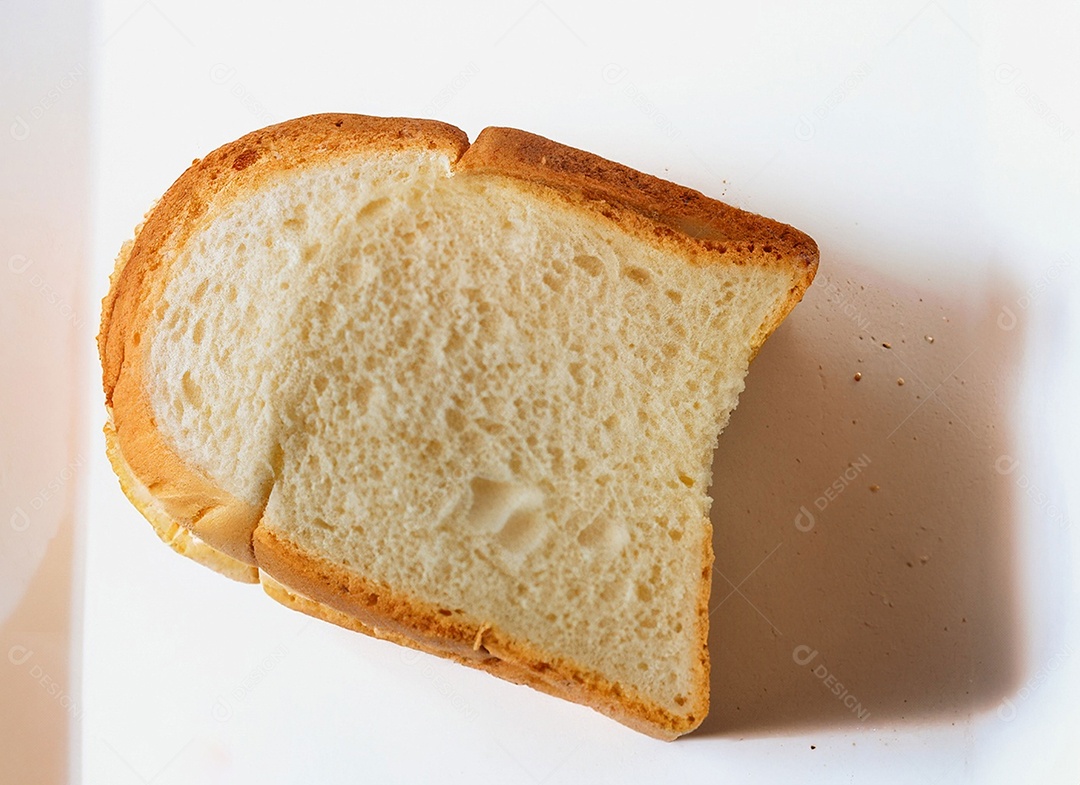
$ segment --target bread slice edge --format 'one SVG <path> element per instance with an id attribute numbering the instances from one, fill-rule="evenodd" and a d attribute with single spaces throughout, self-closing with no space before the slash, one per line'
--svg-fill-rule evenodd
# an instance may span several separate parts
<path id="1" fill-rule="evenodd" d="M 708 713 L 708 654 L 702 644 L 704 687 L 689 699 L 686 714 L 676 714 L 567 660 L 550 656 L 527 642 L 513 639 L 491 624 L 404 595 L 370 581 L 358 573 L 324 560 L 260 525 L 253 536 L 261 581 L 268 594 L 286 606 L 351 630 L 468 665 L 517 684 L 525 685 L 556 697 L 587 706 L 635 730 L 668 742 L 696 728 Z M 699 611 L 707 617 L 708 591 L 712 562 L 710 537 L 705 542 L 707 568 L 703 572 L 703 589 L 699 594 Z"/>

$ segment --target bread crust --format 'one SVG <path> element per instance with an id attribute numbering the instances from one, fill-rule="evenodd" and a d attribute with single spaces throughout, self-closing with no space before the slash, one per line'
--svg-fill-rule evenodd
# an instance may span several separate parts
<path id="1" fill-rule="evenodd" d="M 165 512 L 161 504 L 131 471 L 118 447 L 115 430 L 110 420 L 104 428 L 107 456 L 125 494 L 129 500 L 147 519 L 160 539 L 177 552 L 236 581 L 247 583 L 259 583 L 259 573 L 256 567 L 233 557 L 207 544 Z"/>
<path id="2" fill-rule="evenodd" d="M 487 623 L 454 609 L 438 608 L 373 583 L 361 574 L 315 557 L 260 525 L 266 507 L 237 499 L 175 453 L 157 427 L 147 391 L 146 352 L 154 328 L 155 312 L 179 249 L 223 205 L 259 187 L 272 175 L 368 151 L 429 150 L 447 155 L 455 176 L 506 177 L 545 199 L 567 202 L 604 220 L 616 222 L 622 231 L 680 254 L 694 264 L 753 264 L 787 271 L 791 278 L 788 298 L 765 323 L 754 340 L 754 352 L 797 303 L 814 277 L 819 252 L 813 240 L 792 227 L 730 207 L 694 191 L 526 132 L 503 128 L 486 128 L 471 146 L 462 130 L 434 121 L 328 114 L 300 118 L 253 132 L 193 163 L 146 216 L 133 241 L 123 247 L 103 307 L 98 341 L 109 422 L 105 428 L 110 458 L 126 494 L 163 539 L 180 552 L 239 580 L 261 579 L 268 593 L 288 606 L 354 630 L 442 656 L 595 709 L 656 738 L 672 739 L 697 727 L 707 714 L 709 697 L 708 608 L 712 566 L 711 526 L 705 521 L 695 636 L 700 646 L 693 679 L 696 686 L 681 714 L 672 713 L 572 663 L 548 656 Z"/>
<path id="3" fill-rule="evenodd" d="M 789 225 L 727 205 L 693 190 L 541 136 L 511 128 L 490 127 L 483 130 L 454 167 L 456 173 L 504 176 L 541 186 L 550 194 L 620 226 L 621 231 L 679 254 L 693 263 L 750 265 L 781 269 L 792 274 L 787 301 L 762 326 L 752 343 L 754 353 L 801 299 L 815 276 L 820 253 L 813 238 Z"/>
<path id="4" fill-rule="evenodd" d="M 681 716 L 667 711 L 625 688 L 565 660 L 548 655 L 523 641 L 516 640 L 488 622 L 476 619 L 458 609 L 440 608 L 373 582 L 357 573 L 311 554 L 261 525 L 254 534 L 255 551 L 264 587 L 273 598 L 294 609 L 364 634 L 440 656 L 567 700 L 586 705 L 634 729 L 659 739 L 672 740 L 698 726 L 708 710 L 708 689 L 704 689 L 704 703 L 698 711 Z M 709 541 L 709 569 L 711 573 L 711 545 Z"/>

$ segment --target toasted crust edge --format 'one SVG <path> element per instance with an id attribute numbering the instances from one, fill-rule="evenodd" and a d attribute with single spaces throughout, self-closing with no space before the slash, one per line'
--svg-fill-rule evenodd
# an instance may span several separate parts
<path id="1" fill-rule="evenodd" d="M 110 419 L 104 427 L 107 456 L 125 495 L 135 508 L 145 517 L 161 540 L 175 551 L 238 582 L 249 583 L 260 582 L 257 568 L 205 543 L 190 530 L 182 526 L 164 510 L 160 502 L 132 472 L 119 449 L 115 430 Z"/>
<path id="2" fill-rule="evenodd" d="M 328 561 L 311 555 L 295 544 L 260 525 L 253 536 L 263 587 L 273 598 L 294 609 L 353 630 L 458 662 L 494 675 L 591 708 L 645 734 L 661 740 L 672 740 L 698 726 L 707 712 L 707 689 L 704 710 L 695 714 L 679 715 L 664 710 L 651 702 L 568 661 L 552 658 L 527 643 L 513 639 L 491 624 L 398 593 Z"/>
<path id="3" fill-rule="evenodd" d="M 812 239 L 790 226 L 728 206 L 694 191 L 526 132 L 503 128 L 486 128 L 471 146 L 461 130 L 433 121 L 346 115 L 313 115 L 255 131 L 193 163 L 147 215 L 134 240 L 122 249 L 103 307 L 99 343 L 107 408 L 111 415 L 106 437 L 113 466 L 129 499 L 154 526 L 160 537 L 180 552 L 238 580 L 253 581 L 263 571 L 281 582 L 270 594 L 291 607 L 347 627 L 468 664 L 507 679 L 591 707 L 635 729 L 657 738 L 672 739 L 695 728 L 707 715 L 709 698 L 708 607 L 713 556 L 707 521 L 699 589 L 697 688 L 684 715 L 674 715 L 568 663 L 552 663 L 528 646 L 489 628 L 479 634 L 487 654 L 480 658 L 470 644 L 482 625 L 447 622 L 437 609 L 381 589 L 373 610 L 355 599 L 375 593 L 365 578 L 308 555 L 259 526 L 264 510 L 230 496 L 172 452 L 158 433 L 143 385 L 143 333 L 151 328 L 151 305 L 162 291 L 168 273 L 160 271 L 173 249 L 181 247 L 215 203 L 252 188 L 277 171 L 317 163 L 364 150 L 430 149 L 447 152 L 456 176 L 477 174 L 513 178 L 619 225 L 623 231 L 680 252 L 693 263 L 754 264 L 790 272 L 789 297 L 762 326 L 753 343 L 753 353 L 802 297 L 817 271 L 818 248 Z"/>
<path id="4" fill-rule="evenodd" d="M 619 225 L 622 231 L 681 254 L 693 263 L 750 265 L 781 270 L 791 275 L 788 298 L 763 324 L 752 342 L 752 355 L 798 303 L 816 275 L 819 259 L 819 247 L 809 235 L 787 224 L 728 205 L 691 189 L 532 133 L 511 128 L 489 127 L 482 131 L 454 167 L 455 173 L 500 175 L 539 185 L 578 207 Z"/>

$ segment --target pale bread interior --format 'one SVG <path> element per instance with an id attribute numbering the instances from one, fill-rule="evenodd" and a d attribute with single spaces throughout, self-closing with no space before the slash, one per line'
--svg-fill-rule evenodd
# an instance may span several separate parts
<path id="1" fill-rule="evenodd" d="M 158 426 L 178 455 L 236 497 L 266 508 L 262 525 L 306 550 L 406 596 L 460 612 L 679 715 L 702 699 L 700 656 L 706 620 L 698 613 L 708 522 L 711 452 L 743 386 L 755 336 L 789 294 L 791 272 L 754 265 L 696 264 L 516 180 L 492 175 L 454 174 L 446 155 L 413 151 L 362 155 L 318 167 L 284 171 L 213 212 L 179 252 L 152 322 L 146 377 Z"/>

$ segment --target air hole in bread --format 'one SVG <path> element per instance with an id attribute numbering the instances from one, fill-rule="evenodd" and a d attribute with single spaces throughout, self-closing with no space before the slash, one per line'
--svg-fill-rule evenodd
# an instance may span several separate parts
<path id="1" fill-rule="evenodd" d="M 545 273 L 542 278 L 544 284 L 556 293 L 561 293 L 565 289 L 566 283 L 562 277 L 552 273 Z"/>
<path id="2" fill-rule="evenodd" d="M 497 542 L 505 548 L 519 555 L 523 555 L 534 549 L 538 545 L 545 534 L 546 522 L 542 514 L 535 510 L 519 510 L 510 515 L 497 535 Z"/>
<path id="3" fill-rule="evenodd" d="M 201 409 L 203 402 L 203 396 L 201 388 L 194 379 L 190 371 L 186 371 L 182 376 L 181 381 L 182 390 L 187 403 L 196 409 Z"/>
<path id="4" fill-rule="evenodd" d="M 609 556 L 617 553 L 629 543 L 629 533 L 625 525 L 615 522 L 603 517 L 598 517 L 579 532 L 577 540 L 585 548 L 602 552 Z"/>
<path id="5" fill-rule="evenodd" d="M 444 412 L 444 418 L 447 425 L 452 431 L 459 432 L 463 431 L 466 427 L 467 421 L 462 412 L 458 409 L 449 409 Z"/>
<path id="6" fill-rule="evenodd" d="M 516 513 L 532 511 L 539 507 L 543 500 L 542 494 L 536 489 L 514 483 L 492 480 L 482 477 L 476 477 L 470 482 L 471 504 L 465 520 L 467 526 L 472 532 L 492 534 L 502 531 Z M 516 528 L 530 528 L 530 522 L 522 520 L 516 524 Z"/>
<path id="7" fill-rule="evenodd" d="M 595 277 L 600 275 L 604 269 L 604 264 L 598 257 L 587 254 L 579 254 L 573 257 L 573 263 L 579 268 L 589 275 Z"/>

